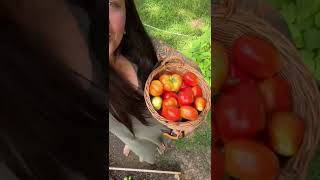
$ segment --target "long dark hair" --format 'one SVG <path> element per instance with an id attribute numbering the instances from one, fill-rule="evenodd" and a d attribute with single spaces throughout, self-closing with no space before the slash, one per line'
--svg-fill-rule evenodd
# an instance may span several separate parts
<path id="1" fill-rule="evenodd" d="M 79 179 L 106 179 L 106 147 L 107 141 L 106 104 L 97 101 L 99 99 L 105 103 L 106 96 L 101 90 L 106 88 L 100 86 L 96 83 L 92 83 L 63 65 L 60 60 L 56 59 L 42 51 L 36 45 L 29 42 L 24 42 L 25 38 L 14 24 L 8 22 L 8 25 L 1 27 L 0 40 L 0 109 L 0 162 L 6 166 L 18 179 L 34 180 Z M 88 90 L 83 88 L 83 83 L 87 83 L 91 90 L 101 94 L 100 98 L 94 98 Z"/>
<path id="2" fill-rule="evenodd" d="M 157 57 L 151 40 L 146 32 L 140 19 L 133 0 L 126 0 L 126 21 L 125 28 L 126 32 L 118 49 L 118 53 L 126 57 L 128 60 L 137 65 L 138 69 L 138 77 L 143 89 L 148 76 L 157 62 Z M 146 117 L 151 116 L 147 112 L 143 96 L 132 87 L 127 80 L 123 77 L 113 68 L 109 65 L 109 111 L 118 121 L 122 123 L 134 134 L 132 122 L 129 117 L 129 114 L 137 118 L 143 124 L 147 125 Z"/>

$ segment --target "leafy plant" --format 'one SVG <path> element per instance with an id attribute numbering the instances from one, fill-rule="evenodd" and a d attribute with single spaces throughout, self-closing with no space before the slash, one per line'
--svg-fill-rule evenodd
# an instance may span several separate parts
<path id="1" fill-rule="evenodd" d="M 286 21 L 296 46 L 300 52 L 303 59 L 309 69 L 313 72 L 317 79 L 320 79 L 320 0 L 269 0 L 280 12 L 283 17 Z"/>
<path id="2" fill-rule="evenodd" d="M 186 55 L 188 57 L 196 61 L 204 75 L 206 82 L 211 85 L 211 29 L 209 26 L 205 26 L 202 30 L 202 35 L 189 43 L 191 44 L 182 50 L 182 53 Z"/>

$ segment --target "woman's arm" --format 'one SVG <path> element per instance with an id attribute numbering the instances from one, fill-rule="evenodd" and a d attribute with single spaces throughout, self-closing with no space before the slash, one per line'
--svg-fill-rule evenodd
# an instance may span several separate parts
<path id="1" fill-rule="evenodd" d="M 89 49 L 75 19 L 64 0 L 6 0 L 1 2 L 6 9 L 7 14 L 12 18 L 22 30 L 22 31 L 27 33 L 30 41 L 38 43 L 42 47 L 44 51 L 49 53 L 59 59 L 70 68 L 90 80 L 92 80 L 92 66 L 89 54 Z"/>

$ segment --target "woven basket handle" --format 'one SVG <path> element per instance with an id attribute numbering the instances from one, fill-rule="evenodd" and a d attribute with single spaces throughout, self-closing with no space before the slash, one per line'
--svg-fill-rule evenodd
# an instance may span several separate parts
<path id="1" fill-rule="evenodd" d="M 170 139 L 174 140 L 178 140 L 183 138 L 184 136 L 184 131 L 180 130 L 178 134 L 176 135 L 171 135 L 171 133 L 167 132 L 163 133 L 163 137 L 164 136 Z"/>
<path id="2" fill-rule="evenodd" d="M 177 56 L 173 56 L 169 57 L 161 61 L 161 66 L 165 66 L 170 63 L 181 64 L 181 65 L 185 65 L 185 62 L 181 57 Z"/>

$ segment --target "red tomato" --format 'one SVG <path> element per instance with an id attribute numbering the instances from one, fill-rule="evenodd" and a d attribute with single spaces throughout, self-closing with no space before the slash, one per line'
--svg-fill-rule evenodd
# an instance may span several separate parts
<path id="1" fill-rule="evenodd" d="M 184 81 L 183 80 L 182 85 L 180 89 L 181 90 L 183 90 L 189 87 L 191 87 Z"/>
<path id="2" fill-rule="evenodd" d="M 212 173 L 213 180 L 221 180 L 223 177 L 225 173 L 225 161 L 224 154 L 220 152 L 217 148 L 213 147 L 212 150 L 211 163 L 213 164 Z"/>
<path id="3" fill-rule="evenodd" d="M 164 74 L 162 75 L 161 75 L 159 79 L 160 81 L 163 85 L 164 90 L 167 91 L 173 91 L 177 92 L 180 88 L 182 84 L 182 77 L 180 75 L 176 74 L 171 74 L 173 75 L 168 74 Z"/>
<path id="4" fill-rule="evenodd" d="M 190 106 L 181 106 L 180 109 L 180 113 L 182 118 L 189 120 L 196 120 L 198 117 L 198 113 L 196 109 Z"/>
<path id="5" fill-rule="evenodd" d="M 177 99 L 178 97 L 176 93 L 174 92 L 172 92 L 164 91 L 162 95 L 163 100 L 164 99 L 167 99 L 171 97 L 173 97 Z"/>
<path id="6" fill-rule="evenodd" d="M 205 108 L 206 104 L 206 100 L 202 97 L 197 97 L 195 100 L 195 106 L 198 111 L 203 111 Z"/>
<path id="7" fill-rule="evenodd" d="M 179 108 L 171 106 L 163 106 L 162 108 L 161 115 L 167 119 L 167 120 L 172 122 L 179 121 L 181 119 L 180 112 Z"/>
<path id="8" fill-rule="evenodd" d="M 247 82 L 239 85 L 230 92 L 220 96 L 216 103 L 215 108 L 214 119 L 216 122 L 218 131 L 224 141 L 227 142 L 233 139 L 242 138 L 251 138 L 256 136 L 260 132 L 264 129 L 265 125 L 266 117 L 265 109 L 262 96 L 256 84 Z"/>
<path id="9" fill-rule="evenodd" d="M 279 161 L 276 155 L 270 150 L 261 144 L 252 141 L 246 140 L 237 140 L 226 144 L 225 149 L 225 159 L 226 169 L 227 173 L 233 177 L 238 179 L 253 180 L 275 180 L 279 173 Z"/>
<path id="10" fill-rule="evenodd" d="M 260 91 L 261 91 L 264 98 L 265 105 L 268 112 L 279 111 L 291 111 L 292 109 L 292 102 L 290 88 L 289 84 L 284 80 L 277 76 L 272 78 L 265 80 L 260 83 L 259 84 Z"/>
<path id="11" fill-rule="evenodd" d="M 241 70 L 233 64 L 230 65 L 229 75 L 223 87 L 223 91 L 227 92 L 232 90 L 234 87 L 240 83 L 249 82 L 255 82 L 255 79 L 246 73 Z"/>
<path id="12" fill-rule="evenodd" d="M 149 93 L 153 96 L 160 96 L 163 92 L 163 87 L 162 83 L 158 80 L 153 80 L 150 85 L 149 89 Z"/>
<path id="13" fill-rule="evenodd" d="M 212 47 L 213 53 L 212 52 L 213 59 L 212 64 L 213 62 L 212 81 L 212 85 L 213 91 L 214 93 L 218 93 L 225 82 L 227 78 L 229 69 L 229 60 L 228 56 L 227 51 L 224 46 L 220 43 L 216 41 L 213 41 Z"/>
<path id="14" fill-rule="evenodd" d="M 190 87 L 185 89 L 184 90 L 179 92 L 178 95 L 178 103 L 179 101 L 180 106 L 187 105 L 191 105 L 194 101 L 194 96 L 191 88 Z"/>
<path id="15" fill-rule="evenodd" d="M 233 47 L 233 52 L 235 63 L 243 70 L 257 78 L 266 78 L 271 77 L 280 71 L 281 67 L 279 58 L 279 54 L 276 48 L 269 42 L 265 40 L 252 36 L 243 35 L 234 42 Z"/>
<path id="16" fill-rule="evenodd" d="M 196 86 L 192 87 L 192 89 L 194 97 L 201 97 L 202 95 L 202 90 L 199 86 Z"/>
<path id="17" fill-rule="evenodd" d="M 183 82 L 184 80 L 186 84 L 190 86 L 194 86 L 198 85 L 198 80 L 197 76 L 193 73 L 192 72 L 188 72 L 184 74 L 183 77 Z"/>
<path id="18" fill-rule="evenodd" d="M 268 121 L 268 127 L 269 143 L 274 150 L 279 154 L 283 155 L 284 156 L 291 156 L 295 154 L 298 150 L 302 141 L 304 135 L 304 131 L 305 127 L 303 121 L 295 114 L 291 112 L 278 112 L 274 114 L 273 115 L 270 121 Z"/>
<path id="19" fill-rule="evenodd" d="M 178 107 L 178 103 L 176 99 L 173 97 L 169 97 L 168 99 L 164 99 L 162 103 L 162 106 L 169 106 Z"/>

